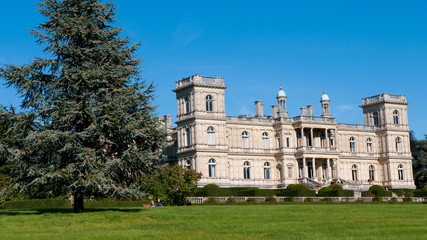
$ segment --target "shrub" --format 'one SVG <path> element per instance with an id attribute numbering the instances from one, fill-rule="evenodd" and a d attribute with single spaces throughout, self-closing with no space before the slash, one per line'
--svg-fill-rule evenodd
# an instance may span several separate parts
<path id="1" fill-rule="evenodd" d="M 421 189 L 422 192 L 427 192 L 427 185 L 422 188 Z"/>
<path id="2" fill-rule="evenodd" d="M 427 197 L 427 191 L 417 190 L 419 191 L 414 191 L 413 196 L 416 197 Z"/>
<path id="3" fill-rule="evenodd" d="M 330 187 L 324 187 L 320 189 L 319 188 L 318 195 L 319 196 L 326 196 L 324 197 L 330 196 L 330 192 L 334 190 Z"/>
<path id="4" fill-rule="evenodd" d="M 390 202 L 390 203 L 394 204 L 398 203 L 398 201 L 396 197 L 393 197 Z"/>
<path id="5" fill-rule="evenodd" d="M 313 198 L 305 198 L 304 201 L 306 203 L 313 203 Z"/>
<path id="6" fill-rule="evenodd" d="M 71 208 L 71 204 L 70 200 L 66 199 L 32 199 L 30 200 L 25 200 L 9 201 L 4 203 L 3 208 L 6 209 L 66 209 Z"/>
<path id="7" fill-rule="evenodd" d="M 265 200 L 266 203 L 273 204 L 277 203 L 276 198 L 272 197 L 267 197 Z"/>
<path id="8" fill-rule="evenodd" d="M 212 205 L 218 204 L 217 203 L 213 197 L 211 197 L 207 199 L 203 204 Z"/>
<path id="9" fill-rule="evenodd" d="M 226 200 L 226 204 L 235 204 L 236 202 L 236 200 L 234 198 L 230 197 Z"/>
<path id="10" fill-rule="evenodd" d="M 256 199 L 254 198 L 248 198 L 246 201 L 246 203 L 255 204 L 257 203 Z"/>
<path id="11" fill-rule="evenodd" d="M 332 190 L 343 190 L 342 186 L 336 183 L 333 184 L 329 186 Z"/>
<path id="12" fill-rule="evenodd" d="M 377 185 L 373 185 L 369 188 L 369 192 L 373 193 L 377 197 L 390 197 L 392 196 L 392 192 L 386 191 L 384 187 Z"/>
<path id="13" fill-rule="evenodd" d="M 412 199 L 413 198 L 405 197 L 403 200 L 403 202 L 413 202 Z"/>
<path id="14" fill-rule="evenodd" d="M 205 194 L 204 196 L 208 197 L 215 196 L 219 196 L 220 194 L 220 187 L 218 185 L 212 184 L 207 184 L 209 185 L 205 185 L 202 189 L 204 189 L 201 191 Z"/>

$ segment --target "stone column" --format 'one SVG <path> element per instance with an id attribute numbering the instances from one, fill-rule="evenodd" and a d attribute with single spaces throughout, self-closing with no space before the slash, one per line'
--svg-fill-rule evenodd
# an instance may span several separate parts
<path id="1" fill-rule="evenodd" d="M 308 171 L 305 157 L 303 157 L 303 178 L 307 178 L 308 176 Z"/>
<path id="2" fill-rule="evenodd" d="M 304 147 L 305 145 L 304 129 L 302 126 L 301 128 L 301 147 Z"/>
<path id="3" fill-rule="evenodd" d="M 327 178 L 328 180 L 332 178 L 332 175 L 330 163 L 330 159 L 328 157 L 327 162 Z"/>
<path id="4" fill-rule="evenodd" d="M 312 178 L 315 179 L 316 179 L 318 174 L 317 173 L 316 171 L 315 158 L 312 158 L 312 168 L 313 174 Z"/>
<path id="5" fill-rule="evenodd" d="M 325 129 L 325 148 L 329 148 L 330 146 L 330 140 L 328 134 L 328 129 Z"/>
<path id="6" fill-rule="evenodd" d="M 337 177 L 336 175 L 337 180 L 340 176 L 339 171 L 338 159 L 335 159 L 336 171 Z"/>
<path id="7" fill-rule="evenodd" d="M 313 128 L 310 128 L 310 132 L 311 146 L 313 149 L 314 145 L 314 141 L 313 132 Z"/>

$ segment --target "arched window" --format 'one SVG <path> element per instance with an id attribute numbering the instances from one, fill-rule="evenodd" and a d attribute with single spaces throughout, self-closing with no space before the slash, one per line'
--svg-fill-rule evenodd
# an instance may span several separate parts
<path id="1" fill-rule="evenodd" d="M 264 179 L 270 179 L 271 175 L 270 177 L 270 164 L 269 162 L 265 162 L 264 165 Z"/>
<path id="2" fill-rule="evenodd" d="M 213 111 L 213 97 L 211 95 L 207 95 L 206 98 L 206 111 L 211 112 Z"/>
<path id="3" fill-rule="evenodd" d="M 190 102 L 188 97 L 186 97 L 184 98 L 185 106 L 185 112 L 187 115 L 190 111 Z"/>
<path id="4" fill-rule="evenodd" d="M 215 143 L 215 131 L 213 127 L 211 126 L 210 125 L 207 129 L 208 144 L 210 145 L 214 145 Z"/>
<path id="5" fill-rule="evenodd" d="M 250 179 L 250 163 L 247 161 L 245 161 L 244 164 L 243 172 L 244 178 L 245 179 Z"/>
<path id="6" fill-rule="evenodd" d="M 358 170 L 357 165 L 354 164 L 352 167 L 352 177 L 353 181 L 357 181 L 358 179 L 357 172 Z"/>
<path id="7" fill-rule="evenodd" d="M 191 129 L 190 128 L 186 128 L 187 146 L 190 146 L 191 144 Z"/>
<path id="8" fill-rule="evenodd" d="M 393 120 L 394 124 L 398 125 L 399 123 L 399 112 L 396 110 L 394 110 L 393 113 Z"/>
<path id="9" fill-rule="evenodd" d="M 193 160 L 189 159 L 186 161 L 186 168 L 188 169 L 192 169 L 192 161 Z"/>
<path id="10" fill-rule="evenodd" d="M 242 134 L 242 147 L 245 148 L 249 148 L 249 135 L 247 131 L 243 131 Z"/>
<path id="11" fill-rule="evenodd" d="M 402 164 L 399 164 L 398 167 L 398 180 L 404 180 L 404 168 Z"/>
<path id="12" fill-rule="evenodd" d="M 212 178 L 216 177 L 216 162 L 212 157 L 209 161 L 208 168 L 209 166 L 209 177 L 213 177 Z"/>
<path id="13" fill-rule="evenodd" d="M 378 112 L 374 112 L 373 115 L 373 122 L 375 126 L 378 126 L 379 124 Z"/>
<path id="14" fill-rule="evenodd" d="M 402 145 L 400 137 L 396 137 L 395 142 L 396 148 L 396 152 L 401 152 L 402 150 L 402 146 L 400 145 Z"/>
<path id="15" fill-rule="evenodd" d="M 269 144 L 270 140 L 269 142 L 269 136 L 267 132 L 263 132 L 262 135 L 263 148 L 265 149 L 269 149 L 270 148 Z"/>
<path id="16" fill-rule="evenodd" d="M 370 181 L 375 181 L 375 169 L 373 165 L 370 165 L 369 168 L 369 177 Z"/>
<path id="17" fill-rule="evenodd" d="M 350 143 L 350 152 L 354 152 L 352 153 L 356 152 L 356 142 L 354 137 L 351 137 L 349 141 Z"/>
<path id="18" fill-rule="evenodd" d="M 367 149 L 368 153 L 373 153 L 373 143 L 371 138 L 368 138 L 367 141 Z"/>

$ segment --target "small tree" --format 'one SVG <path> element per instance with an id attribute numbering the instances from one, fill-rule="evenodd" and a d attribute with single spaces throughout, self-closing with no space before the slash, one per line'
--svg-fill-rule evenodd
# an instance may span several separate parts
<path id="1" fill-rule="evenodd" d="M 164 204 L 171 205 L 184 205 L 186 202 L 186 198 L 193 190 L 196 186 L 201 177 L 201 173 L 197 173 L 193 170 L 185 169 L 178 165 L 174 165 L 172 166 L 166 166 L 158 169 L 153 173 L 142 178 L 142 185 L 141 189 L 143 192 L 147 192 L 151 195 L 156 199 L 161 199 Z"/>
<path id="2" fill-rule="evenodd" d="M 120 38 L 121 28 L 113 27 L 115 6 L 110 3 L 103 3 L 99 0 L 45 0 L 39 4 L 39 12 L 48 19 L 31 32 L 37 39 L 37 43 L 46 46 L 44 50 L 50 58 L 37 58 L 28 65 L 20 66 L 8 65 L 0 70 L 0 78 L 5 79 L 8 86 L 16 88 L 23 97 L 22 107 L 28 116 L 37 127 L 29 130 L 27 135 L 18 138 L 22 145 L 11 145 L 12 166 L 15 176 L 13 182 L 16 187 L 33 195 L 57 196 L 70 193 L 74 196 L 74 212 L 83 212 L 83 197 L 97 195 L 117 197 L 140 194 L 135 180 L 151 169 L 153 163 L 161 159 L 161 145 L 163 141 L 163 135 L 157 123 L 151 103 L 154 89 L 152 85 L 146 86 L 139 78 L 139 60 L 133 55 L 139 44 L 129 45 L 128 38 Z M 19 132 L 16 124 L 14 131 Z"/>
<path id="3" fill-rule="evenodd" d="M 411 133 L 411 151 L 413 158 L 413 162 L 412 160 L 413 165 L 414 181 L 417 188 L 421 188 L 427 185 L 427 135 L 425 135 L 426 138 L 423 140 L 418 140 L 413 137 L 413 133 Z"/>

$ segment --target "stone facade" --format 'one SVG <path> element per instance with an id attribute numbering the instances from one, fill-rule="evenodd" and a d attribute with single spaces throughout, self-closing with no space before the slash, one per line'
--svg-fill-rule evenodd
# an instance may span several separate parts
<path id="1" fill-rule="evenodd" d="M 263 107 L 260 101 L 255 101 L 255 116 L 226 116 L 224 99 L 226 86 L 223 78 L 194 75 L 176 82 L 177 115 L 176 128 L 172 127 L 170 116 L 165 116 L 164 120 L 168 133 L 168 147 L 166 151 L 171 161 L 176 161 L 185 168 L 191 168 L 204 175 L 198 185 L 215 184 L 224 187 L 244 187 L 251 186 L 263 188 L 281 188 L 290 184 L 303 183 L 312 187 L 329 185 L 333 181 L 338 181 L 348 189 L 367 189 L 372 184 L 389 185 L 395 188 L 415 188 L 413 180 L 411 156 L 409 142 L 409 129 L 407 117 L 407 104 L 406 97 L 402 95 L 383 94 L 363 99 L 362 107 L 364 116 L 364 125 L 343 124 L 337 123 L 330 113 L 330 100 L 324 91 L 320 101 L 322 116 L 313 116 L 313 105 L 301 108 L 301 115 L 296 117 L 288 117 L 286 106 L 287 95 L 281 87 L 277 95 L 277 105 L 273 106 L 273 116 L 264 116 Z"/>

